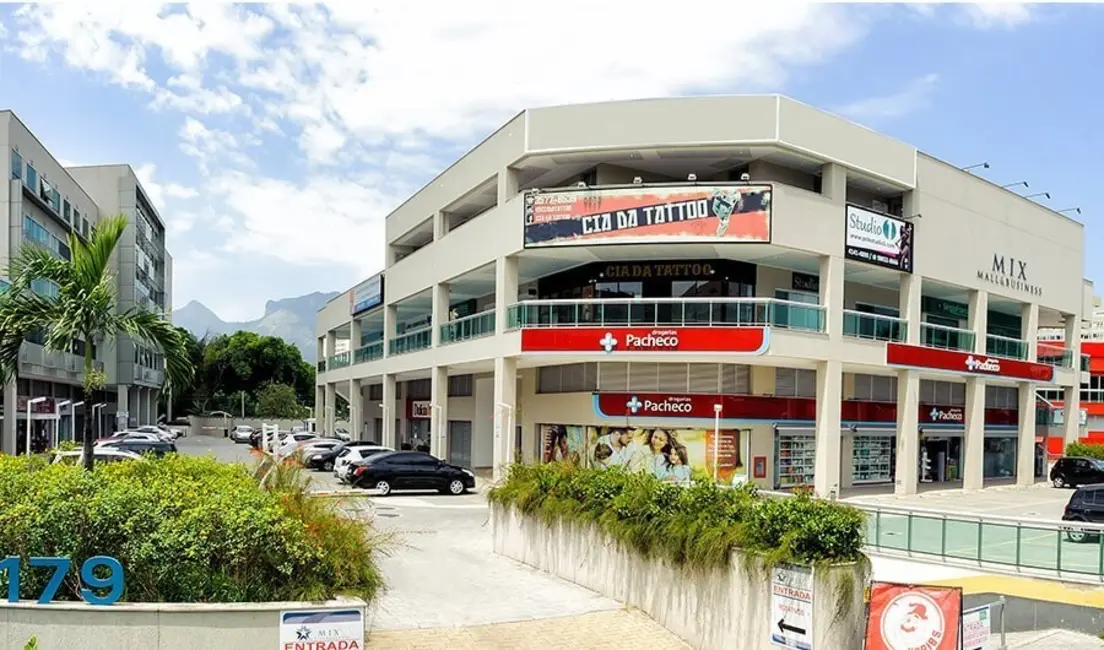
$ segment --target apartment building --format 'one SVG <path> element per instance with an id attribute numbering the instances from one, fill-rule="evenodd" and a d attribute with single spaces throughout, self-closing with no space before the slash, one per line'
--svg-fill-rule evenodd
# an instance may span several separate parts
<path id="1" fill-rule="evenodd" d="M 911 146 L 783 96 L 743 96 L 632 101 L 530 109 L 516 116 L 386 217 L 385 270 L 331 301 L 318 315 L 319 366 L 316 417 L 332 430 L 336 399 L 348 400 L 354 428 L 389 445 L 430 441 L 434 454 L 497 474 L 510 461 L 573 458 L 593 466 L 635 462 L 663 477 L 680 477 L 694 470 L 780 489 L 809 485 L 822 495 L 860 488 L 912 493 L 925 481 L 976 487 L 997 481 L 1031 483 L 1044 473 L 1047 437 L 1078 438 L 1081 320 L 1091 313 L 1092 284 L 1083 279 L 1084 233 L 1082 224 Z M 1038 389 L 1060 392 L 1064 424 L 1056 428 Z M 1059 328 L 1073 346 L 1038 341 L 1039 328 Z"/>
<path id="2" fill-rule="evenodd" d="M 162 310 L 171 303 L 171 261 L 164 249 L 164 225 L 128 164 L 65 169 L 12 111 L 0 111 L 0 159 L 7 184 L 0 188 L 0 203 L 6 207 L 0 216 L 0 269 L 6 268 L 10 260 L 27 241 L 44 246 L 65 260 L 69 258 L 68 236 L 86 239 L 103 216 L 125 213 L 132 221 L 117 251 L 116 264 L 120 310 L 138 304 Z M 96 367 L 106 372 L 109 382 L 103 403 L 87 404 L 83 394 L 83 342 L 64 352 L 46 351 L 40 335 L 31 335 L 23 345 L 17 379 L 4 386 L 0 453 L 13 453 L 24 449 L 27 433 L 71 439 L 74 431 L 82 431 L 86 417 L 95 418 L 94 428 L 104 432 L 118 426 L 146 424 L 156 421 L 158 393 L 163 381 L 163 361 L 127 340 L 93 343 Z M 42 281 L 31 288 L 45 295 L 56 294 L 57 287 Z"/>

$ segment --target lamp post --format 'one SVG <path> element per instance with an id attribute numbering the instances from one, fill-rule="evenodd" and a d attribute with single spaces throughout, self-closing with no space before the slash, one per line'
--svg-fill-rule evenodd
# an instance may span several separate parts
<path id="1" fill-rule="evenodd" d="M 101 435 L 101 425 L 98 413 L 98 411 L 103 409 L 106 405 L 106 403 L 98 403 L 93 405 L 91 409 L 92 415 L 94 419 L 96 427 L 96 432 L 97 440 Z"/>
<path id="2" fill-rule="evenodd" d="M 25 454 L 28 458 L 31 454 L 31 423 L 32 407 L 34 404 L 41 403 L 47 400 L 47 397 L 37 397 L 28 399 L 26 407 L 26 434 L 25 438 L 26 442 L 26 447 Z"/>
<path id="3" fill-rule="evenodd" d="M 713 474 L 714 482 L 718 483 L 719 474 L 718 470 L 719 458 L 720 436 L 719 434 L 720 424 L 720 418 L 723 408 L 721 402 L 714 405 L 714 413 L 715 415 L 714 422 L 713 469 Z"/>
<path id="4" fill-rule="evenodd" d="M 430 445 L 430 453 L 435 455 L 440 459 L 442 446 L 445 440 L 446 433 L 440 419 L 440 415 L 442 411 L 442 407 L 434 402 L 430 404 L 432 417 L 431 418 Z M 435 446 L 432 441 L 435 436 L 439 443 Z"/>
<path id="5" fill-rule="evenodd" d="M 75 441 L 75 411 L 76 407 L 84 405 L 84 401 L 82 400 L 76 402 L 69 405 L 70 409 L 71 434 L 71 438 Z"/>
<path id="6" fill-rule="evenodd" d="M 61 408 L 70 404 L 71 404 L 71 400 L 66 399 L 56 403 L 55 402 L 54 433 L 53 447 L 56 448 L 60 440 L 60 432 Z"/>
<path id="7" fill-rule="evenodd" d="M 495 481 L 501 477 L 504 463 L 500 460 L 503 456 L 507 456 L 506 437 L 507 435 L 511 435 L 513 413 L 514 409 L 513 405 L 502 402 L 496 403 L 496 409 L 503 409 L 505 412 L 505 425 L 500 417 L 496 414 L 494 425 L 494 435 L 495 449 L 493 473 Z M 513 462 L 507 457 L 505 465 Z"/>

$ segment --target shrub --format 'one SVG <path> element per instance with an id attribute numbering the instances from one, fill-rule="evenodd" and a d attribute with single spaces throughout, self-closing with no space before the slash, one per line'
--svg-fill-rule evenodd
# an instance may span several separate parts
<path id="1" fill-rule="evenodd" d="M 836 502 L 819 500 L 804 492 L 788 498 L 768 498 L 758 494 L 755 487 L 748 483 L 732 489 L 720 487 L 709 481 L 699 481 L 688 487 L 678 487 L 645 474 L 632 474 L 616 469 L 585 469 L 561 463 L 511 466 L 505 482 L 489 491 L 491 502 L 537 518 L 547 523 L 563 520 L 594 525 L 619 542 L 645 556 L 663 558 L 677 565 L 706 567 L 727 566 L 733 550 L 740 549 L 761 557 L 768 565 L 783 562 L 819 565 L 861 560 L 865 519 L 859 510 Z"/>
<path id="2" fill-rule="evenodd" d="M 1067 445 L 1065 452 L 1065 456 L 1078 457 L 1084 457 L 1104 460 L 1104 444 L 1074 442 Z"/>
<path id="3" fill-rule="evenodd" d="M 383 584 L 376 563 L 378 542 L 361 523 L 342 517 L 331 502 L 308 497 L 303 480 L 284 476 L 277 486 L 264 490 L 246 467 L 220 463 L 212 459 L 170 455 L 162 459 L 98 465 L 91 473 L 70 465 L 46 465 L 36 460 L 0 455 L 0 556 L 69 556 L 73 567 L 56 598 L 79 599 L 79 567 L 88 556 L 105 555 L 116 557 L 126 570 L 126 590 L 121 600 L 135 602 L 230 602 L 328 599 L 340 594 L 372 599 Z M 21 571 L 21 598 L 37 598 L 49 576 L 49 569 L 31 569 L 25 563 Z M 6 574 L 0 574 L 0 592 L 7 588 Z"/>

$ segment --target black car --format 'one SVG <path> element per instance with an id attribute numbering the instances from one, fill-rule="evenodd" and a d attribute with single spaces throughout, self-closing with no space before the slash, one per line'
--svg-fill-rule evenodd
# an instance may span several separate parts
<path id="1" fill-rule="evenodd" d="M 328 450 L 309 453 L 305 455 L 303 462 L 309 469 L 329 472 L 333 470 L 336 459 L 342 454 L 345 449 L 360 446 L 378 446 L 379 443 L 372 441 L 353 441 L 349 442 L 344 442 Z"/>
<path id="2" fill-rule="evenodd" d="M 1104 461 L 1092 458 L 1074 457 L 1062 457 L 1055 463 L 1050 473 L 1050 479 L 1055 488 L 1067 487 L 1074 488 L 1079 486 L 1100 483 L 1104 483 Z"/>
<path id="3" fill-rule="evenodd" d="M 1100 524 L 1104 524 L 1104 484 L 1081 486 L 1074 492 L 1066 506 L 1062 517 L 1063 521 L 1074 521 Z M 1069 540 L 1075 542 L 1083 542 L 1095 537 L 1099 537 L 1099 532 L 1095 530 L 1066 529 L 1066 533 Z"/>
<path id="4" fill-rule="evenodd" d="M 142 455 L 149 453 L 159 457 L 163 456 L 169 453 L 177 453 L 177 449 L 174 443 L 171 442 L 129 438 L 125 438 L 117 441 L 104 442 L 102 446 L 133 452 Z"/>
<path id="5" fill-rule="evenodd" d="M 357 487 L 376 490 L 380 496 L 386 496 L 394 490 L 437 490 L 442 493 L 458 495 L 475 488 L 475 477 L 471 471 L 445 462 L 426 453 L 409 451 L 379 453 L 361 461 L 352 471 L 351 482 Z"/>

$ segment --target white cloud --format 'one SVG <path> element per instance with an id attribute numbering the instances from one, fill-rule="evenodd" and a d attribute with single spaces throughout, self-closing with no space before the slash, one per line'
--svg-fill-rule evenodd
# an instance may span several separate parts
<path id="1" fill-rule="evenodd" d="M 833 109 L 837 113 L 858 121 L 876 121 L 897 118 L 925 107 L 938 84 L 939 78 L 937 74 L 931 73 L 913 80 L 900 90 L 888 95 L 867 98 Z"/>
<path id="2" fill-rule="evenodd" d="M 153 178 L 156 171 L 156 163 L 147 163 L 134 168 L 134 172 L 146 194 L 163 219 L 171 222 L 171 217 L 166 212 L 166 196 L 179 199 L 188 199 L 196 197 L 199 193 L 196 189 L 173 182 L 159 182 Z"/>
<path id="3" fill-rule="evenodd" d="M 1030 5 L 1022 3 L 1015 3 L 988 2 L 968 4 L 963 8 L 966 19 L 971 26 L 981 29 L 1002 28 L 1014 28 L 1030 21 L 1033 17 Z"/>

